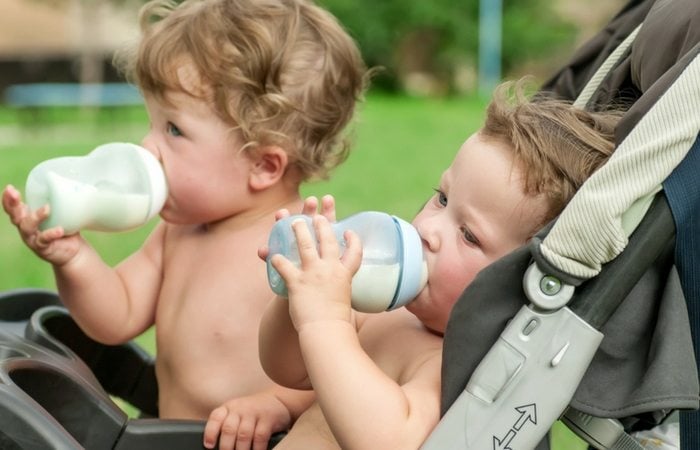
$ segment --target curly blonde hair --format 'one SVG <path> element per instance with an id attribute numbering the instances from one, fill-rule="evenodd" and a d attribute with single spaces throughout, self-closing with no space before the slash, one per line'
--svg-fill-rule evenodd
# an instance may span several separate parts
<path id="1" fill-rule="evenodd" d="M 587 178 L 607 161 L 615 147 L 615 128 L 623 113 L 618 110 L 591 112 L 575 107 L 569 102 L 557 99 L 551 94 L 541 92 L 529 97 L 526 93 L 530 81 L 523 79 L 516 82 L 503 83 L 496 90 L 492 100 L 488 106 L 484 125 L 480 132 L 483 136 L 498 140 L 512 149 L 516 163 L 522 171 L 524 180 L 524 192 L 529 195 L 544 195 L 548 202 L 549 210 L 543 221 L 543 225 L 558 215 Z"/>
<path id="2" fill-rule="evenodd" d="M 345 160 L 349 150 L 348 137 L 344 130 L 353 117 L 356 103 L 365 92 L 369 75 L 356 44 L 331 14 L 307 0 L 186 0 L 178 5 L 168 0 L 154 0 L 143 6 L 140 15 L 142 37 L 137 47 L 121 52 L 115 60 L 128 78 L 144 92 L 166 102 L 168 92 L 177 91 L 210 101 L 218 115 L 243 137 L 245 151 L 253 153 L 258 146 L 276 145 L 285 149 L 292 164 L 298 167 L 302 180 L 326 178 L 330 170 Z M 177 70 L 183 63 L 193 66 L 203 85 L 196 89 L 182 84 Z"/>

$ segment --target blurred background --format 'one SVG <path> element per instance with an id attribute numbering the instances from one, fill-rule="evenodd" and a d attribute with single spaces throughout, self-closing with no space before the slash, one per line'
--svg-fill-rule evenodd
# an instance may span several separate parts
<path id="1" fill-rule="evenodd" d="M 526 73 L 545 78 L 571 53 L 571 49 L 591 35 L 624 3 L 620 0 L 528 0 L 504 3 L 500 0 L 432 0 L 428 2 L 410 2 L 398 0 L 321 0 L 317 2 L 335 14 L 357 40 L 368 64 L 387 68 L 375 81 L 375 88 L 418 95 L 469 94 L 478 87 L 480 19 L 486 20 L 488 35 L 502 34 L 500 49 L 489 47 L 490 53 L 500 50 L 502 72 L 507 79 Z M 62 82 L 79 82 L 88 83 L 121 81 L 110 64 L 113 51 L 137 36 L 136 13 L 144 0 L 3 0 L 3 14 L 0 20 L 0 91 L 15 83 Z M 488 17 L 496 14 L 500 17 L 502 33 Z"/>
<path id="2" fill-rule="evenodd" d="M 332 193 L 337 197 L 339 218 L 361 210 L 382 210 L 410 219 L 428 197 L 464 139 L 479 128 L 491 89 L 498 81 L 532 75 L 536 83 L 542 82 L 568 59 L 576 47 L 601 28 L 626 1 L 620 0 L 526 0 L 507 2 L 500 0 L 317 0 L 338 17 L 358 43 L 369 66 L 382 66 L 350 130 L 355 146 L 348 160 L 326 181 L 310 183 L 302 187 L 304 195 Z M 101 143 L 112 141 L 139 142 L 149 126 L 139 93 L 122 79 L 111 65 L 113 52 L 138 37 L 137 14 L 142 0 L 0 0 L 4 10 L 0 17 L 0 184 L 13 184 L 22 191 L 29 170 L 41 161 L 59 156 L 85 154 Z M 15 229 L 5 217 L 0 219 L 0 290 L 27 287 L 55 288 L 50 266 L 36 258 L 21 242 Z M 121 234 L 84 233 L 108 263 L 116 263 L 138 248 L 154 223 L 137 230 Z M 559 425 L 555 431 L 555 450 L 572 450 L 586 447 Z M 140 339 L 146 347 L 152 347 L 152 337 L 147 334 Z"/>

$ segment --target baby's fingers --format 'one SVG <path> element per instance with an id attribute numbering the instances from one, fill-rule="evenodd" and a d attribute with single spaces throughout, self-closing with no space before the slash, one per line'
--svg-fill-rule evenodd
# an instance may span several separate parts
<path id="1" fill-rule="evenodd" d="M 268 245 L 264 245 L 260 247 L 259 246 L 257 253 L 258 256 L 261 260 L 266 261 L 269 254 L 269 247 Z"/>
<path id="2" fill-rule="evenodd" d="M 17 226 L 25 215 L 28 213 L 28 208 L 22 203 L 20 194 L 17 189 L 10 185 L 9 185 L 3 190 L 2 202 L 4 211 L 8 214 L 12 223 Z"/>
<path id="3" fill-rule="evenodd" d="M 20 233 L 25 240 L 35 235 L 38 231 L 39 224 L 49 216 L 50 210 L 49 205 L 45 205 L 33 212 L 29 212 L 27 205 L 22 205 L 25 211 L 17 224 Z M 47 238 L 50 236 L 45 236 L 43 237 Z"/>
<path id="4" fill-rule="evenodd" d="M 280 209 L 275 212 L 275 221 L 278 221 L 289 216 L 290 216 L 290 212 L 286 209 Z"/>
<path id="5" fill-rule="evenodd" d="M 363 252 L 361 240 L 357 234 L 351 230 L 348 230 L 343 234 L 346 242 L 346 248 L 341 258 L 343 263 L 353 274 L 357 272 L 361 264 Z"/>
<path id="6" fill-rule="evenodd" d="M 203 446 L 208 449 L 214 449 L 218 438 L 220 450 L 234 449 L 235 438 L 237 431 L 237 424 L 232 427 L 231 419 L 228 414 L 228 410 L 225 406 L 221 406 L 212 411 L 205 425 L 204 433 Z"/>
<path id="7" fill-rule="evenodd" d="M 244 417 L 241 420 L 238 429 L 235 445 L 235 450 L 250 450 L 255 442 L 257 430 L 256 429 L 256 419 L 252 417 Z M 264 440 L 267 442 L 268 438 Z"/>
<path id="8" fill-rule="evenodd" d="M 321 214 L 328 219 L 328 221 L 332 223 L 336 221 L 336 217 L 335 200 L 332 195 L 328 194 L 323 196 L 321 202 Z"/>
<path id="9" fill-rule="evenodd" d="M 64 237 L 64 230 L 60 227 L 55 227 L 35 234 L 35 239 L 36 249 L 41 250 L 46 249 L 49 245 L 55 241 Z"/>
<path id="10" fill-rule="evenodd" d="M 296 237 L 299 255 L 302 266 L 305 264 L 318 258 L 318 251 L 316 247 L 315 239 L 308 226 L 306 221 L 299 219 L 293 221 L 291 225 Z M 315 216 L 313 220 L 315 224 L 317 219 L 324 219 L 320 216 Z"/>
<path id="11" fill-rule="evenodd" d="M 270 261 L 273 267 L 280 275 L 285 281 L 289 285 L 290 280 L 293 278 L 298 271 L 298 268 L 290 261 L 286 258 L 280 254 L 276 254 L 271 257 Z"/>
<path id="12" fill-rule="evenodd" d="M 270 424 L 263 420 L 258 420 L 255 426 L 252 439 L 252 450 L 267 450 L 269 442 L 272 434 L 272 430 Z"/>
<path id="13" fill-rule="evenodd" d="M 340 249 L 331 226 L 327 219 L 323 216 L 314 217 L 313 222 L 319 243 L 319 252 L 323 258 L 328 258 L 336 260 L 340 257 Z"/>
<path id="14" fill-rule="evenodd" d="M 318 203 L 318 199 L 314 196 L 308 196 L 304 201 L 302 210 L 302 214 L 312 216 L 317 214 Z"/>

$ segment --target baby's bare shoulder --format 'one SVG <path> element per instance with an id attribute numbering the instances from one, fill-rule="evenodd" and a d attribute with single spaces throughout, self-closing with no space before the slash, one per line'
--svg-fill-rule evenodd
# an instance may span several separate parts
<path id="1" fill-rule="evenodd" d="M 426 364 L 437 368 L 439 373 L 442 350 L 442 338 L 428 331 L 415 316 L 406 311 L 398 310 L 392 312 L 376 314 L 366 317 L 359 334 L 362 347 L 381 369 L 394 379 L 398 381 L 409 379 L 415 374 L 418 369 Z"/>

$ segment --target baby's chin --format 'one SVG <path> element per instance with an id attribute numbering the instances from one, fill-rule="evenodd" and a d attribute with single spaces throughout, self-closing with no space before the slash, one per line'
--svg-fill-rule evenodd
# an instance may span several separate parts
<path id="1" fill-rule="evenodd" d="M 215 224 L 223 219 L 216 217 L 210 217 L 210 215 L 202 214 L 201 212 L 178 208 L 175 203 L 168 200 L 163 208 L 160 212 L 159 215 L 162 220 L 170 224 L 186 226 L 193 225 L 204 225 Z"/>
<path id="2" fill-rule="evenodd" d="M 429 296 L 419 296 L 404 307 L 417 318 L 429 332 L 442 336 L 443 335 L 446 324 L 441 321 L 435 313 L 434 308 L 429 301 Z"/>

